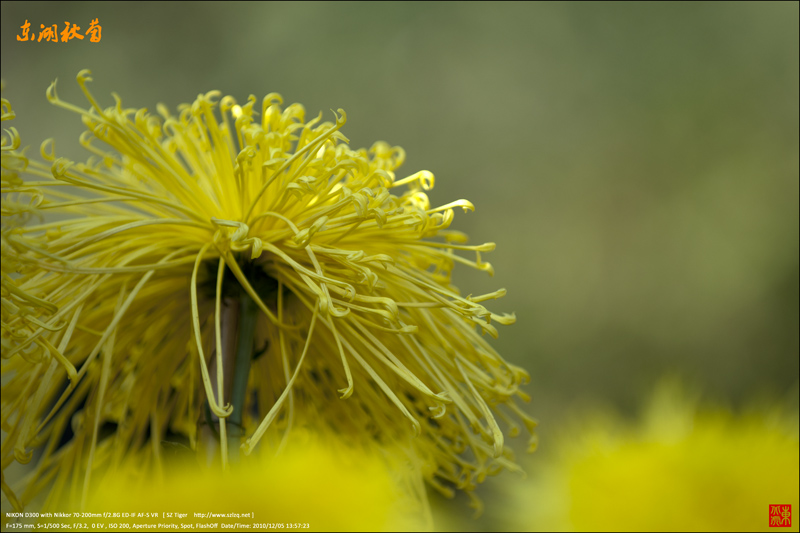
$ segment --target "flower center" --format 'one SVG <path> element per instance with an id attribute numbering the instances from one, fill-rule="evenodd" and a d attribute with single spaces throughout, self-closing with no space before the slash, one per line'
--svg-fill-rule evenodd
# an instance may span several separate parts
<path id="1" fill-rule="evenodd" d="M 240 269 L 262 301 L 270 307 L 274 308 L 277 299 L 278 281 L 264 270 L 265 256 L 250 261 L 246 253 L 235 254 Z M 216 297 L 216 290 L 218 266 L 218 259 L 209 259 L 203 262 L 204 272 L 203 280 L 198 285 L 199 292 L 209 300 L 213 301 Z M 247 293 L 236 278 L 233 272 L 226 266 L 224 271 L 222 283 L 222 298 L 228 298 L 239 299 Z"/>

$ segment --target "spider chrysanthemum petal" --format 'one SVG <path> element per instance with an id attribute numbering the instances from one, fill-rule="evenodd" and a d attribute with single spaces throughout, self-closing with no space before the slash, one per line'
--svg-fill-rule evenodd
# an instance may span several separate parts
<path id="1" fill-rule="evenodd" d="M 4 143 L 3 214 L 3 428 L 8 434 L 2 448 L 3 469 L 13 461 L 26 462 L 33 448 L 44 448 L 20 498 L 23 504 L 52 483 L 51 504 L 60 500 L 62 490 L 81 482 L 85 491 L 98 464 L 117 465 L 127 453 L 144 453 L 148 468 L 160 468 L 159 444 L 168 434 L 184 436 L 194 448 L 205 404 L 224 432 L 236 409 L 225 401 L 222 356 L 226 351 L 224 318 L 229 301 L 251 299 L 257 309 L 254 346 L 261 354 L 252 361 L 243 408 L 237 414 L 245 431 L 240 446 L 245 454 L 266 443 L 279 449 L 293 425 L 315 425 L 360 442 L 404 447 L 420 462 L 426 481 L 447 493 L 454 486 L 469 491 L 488 474 L 517 467 L 504 441 L 498 418 L 515 434 L 520 417 L 531 432 L 535 423 L 513 402 L 528 374 L 503 360 L 481 334 L 497 335 L 495 324 L 513 324 L 514 315 L 495 315 L 482 302 L 504 296 L 505 290 L 463 298 L 450 282 L 456 262 L 493 273 L 480 256 L 495 244 L 467 245 L 465 235 L 448 229 L 457 208 L 474 209 L 465 199 L 432 209 L 425 191 L 433 187 L 433 175 L 425 170 L 398 180 L 394 173 L 406 158 L 403 150 L 378 141 L 369 149 L 352 150 L 341 131 L 347 117 L 341 108 L 328 123 L 319 116 L 307 121 L 301 104 L 282 106 L 281 96 L 269 94 L 259 103 L 252 95 L 244 105 L 213 91 L 173 114 L 159 104 L 157 115 L 116 105 L 103 110 L 86 87 L 90 72 L 82 70 L 77 79 L 91 106 L 86 110 L 60 100 L 54 83 L 46 93 L 51 103 L 79 114 L 87 128 L 80 143 L 94 155 L 84 164 L 56 157 L 52 142 L 42 144 L 42 161 L 31 160 L 7 180 Z M 23 195 L 44 218 L 40 223 L 6 223 L 6 208 Z"/>

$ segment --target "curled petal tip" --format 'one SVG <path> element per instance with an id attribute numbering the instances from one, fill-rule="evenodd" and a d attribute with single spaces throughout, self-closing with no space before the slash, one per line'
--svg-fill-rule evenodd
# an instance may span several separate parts
<path id="1" fill-rule="evenodd" d="M 93 81 L 93 78 L 91 76 L 92 73 L 90 69 L 82 69 L 78 74 L 76 78 L 78 83 L 82 85 L 87 82 Z"/>
<path id="2" fill-rule="evenodd" d="M 58 100 L 56 89 L 58 79 L 56 78 L 48 87 L 46 91 L 46 97 L 51 103 Z"/>

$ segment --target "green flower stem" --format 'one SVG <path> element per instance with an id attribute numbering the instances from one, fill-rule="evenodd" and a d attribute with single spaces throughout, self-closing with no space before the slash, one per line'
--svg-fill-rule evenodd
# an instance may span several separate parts
<path id="1" fill-rule="evenodd" d="M 232 463 L 238 461 L 241 438 L 243 434 L 243 413 L 245 406 L 247 387 L 253 350 L 256 320 L 258 315 L 258 307 L 248 295 L 243 290 L 240 296 L 239 332 L 237 346 L 231 399 L 233 410 L 227 427 L 229 446 L 229 458 Z"/>

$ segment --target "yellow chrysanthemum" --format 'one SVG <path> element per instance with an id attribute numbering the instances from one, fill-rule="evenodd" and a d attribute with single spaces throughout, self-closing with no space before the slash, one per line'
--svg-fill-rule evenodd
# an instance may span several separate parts
<path id="1" fill-rule="evenodd" d="M 423 482 L 418 470 L 397 460 L 403 453 L 391 455 L 388 449 L 357 449 L 350 443 L 342 442 L 334 435 L 317 435 L 305 429 L 292 431 L 288 448 L 278 457 L 254 454 L 227 471 L 197 467 L 197 457 L 191 451 L 179 447 L 163 450 L 169 456 L 161 476 L 141 467 L 147 460 L 139 454 L 128 454 L 118 468 L 96 469 L 85 506 L 86 515 L 73 513 L 82 504 L 79 490 L 61 510 L 70 513 L 68 517 L 58 516 L 53 521 L 64 524 L 68 530 L 81 528 L 75 524 L 84 524 L 92 530 L 118 530 L 125 527 L 162 531 L 168 528 L 183 529 L 190 527 L 215 531 L 225 528 L 263 530 L 270 524 L 276 529 L 299 529 L 309 531 L 340 531 L 431 530 L 432 522 L 425 500 L 417 497 Z M 41 519 L 12 516 L 3 516 L 4 529 L 13 521 L 17 528 L 40 523 Z M 109 443 L 99 443 L 97 457 L 113 452 Z"/>
<path id="2" fill-rule="evenodd" d="M 530 530 L 616 531 L 770 531 L 769 505 L 790 504 L 796 514 L 800 497 L 798 486 L 800 448 L 796 411 L 792 416 L 780 409 L 756 409 L 737 416 L 721 409 L 699 409 L 670 381 L 658 388 L 641 425 L 633 427 L 605 414 L 582 420 L 582 429 L 570 431 L 557 442 L 558 450 L 548 463 L 531 467 L 532 478 L 512 486 L 514 527 Z M 793 530 L 797 532 L 797 522 L 793 520 Z"/>
<path id="3" fill-rule="evenodd" d="M 531 431 L 535 424 L 513 401 L 527 373 L 501 359 L 481 334 L 497 335 L 494 323 L 511 324 L 515 317 L 490 313 L 480 302 L 501 297 L 506 291 L 463 298 L 451 284 L 451 271 L 457 262 L 492 273 L 479 256 L 495 244 L 468 246 L 464 235 L 448 229 L 455 208 L 474 209 L 465 199 L 432 209 L 424 191 L 433 186 L 433 175 L 425 170 L 399 180 L 393 172 L 404 162 L 404 150 L 379 141 L 368 150 L 351 150 L 340 130 L 346 115 L 339 109 L 335 123 L 307 120 L 302 105 L 282 107 L 279 95 L 266 95 L 257 114 L 255 96 L 242 105 L 211 91 L 173 115 L 161 104 L 157 116 L 121 105 L 103 109 L 86 88 L 88 70 L 77 79 L 91 105 L 86 110 L 60 100 L 53 84 L 46 94 L 53 104 L 79 114 L 87 128 L 80 141 L 94 155 L 83 165 L 56 158 L 52 141 L 43 143 L 41 154 L 48 164 L 30 160 L 23 181 L 3 181 L 4 216 L 7 199 L 27 192 L 46 222 L 4 229 L 3 262 L 16 265 L 12 288 L 3 285 L 3 427 L 2 466 L 30 460 L 33 448 L 44 448 L 19 500 L 23 505 L 51 484 L 50 506 L 62 501 L 65 487 L 89 493 L 92 470 L 139 453 L 149 468 L 159 468 L 159 441 L 184 439 L 188 446 L 226 461 L 265 445 L 280 451 L 293 425 L 301 422 L 358 441 L 404 449 L 420 462 L 426 481 L 448 493 L 452 485 L 469 491 L 488 474 L 515 467 L 496 417 L 507 421 L 515 435 L 519 417 Z M 6 303 L 35 302 L 26 310 L 6 313 Z M 208 428 L 220 433 L 218 453 Z M 476 253 L 474 262 L 457 254 L 462 250 Z M 101 457 L 96 453 L 101 443 L 111 449 Z"/>
<path id="4" fill-rule="evenodd" d="M 29 161 L 20 150 L 21 140 L 16 129 L 11 126 L 2 139 L 2 192 L 15 191 L 3 196 L 1 213 L 3 218 L 2 231 L 0 235 L 2 239 L 2 306 L 3 328 L 2 347 L 4 352 L 12 347 L 6 333 L 13 337 L 13 330 L 5 327 L 13 318 L 22 323 L 30 322 L 35 326 L 43 326 L 35 317 L 35 310 L 42 310 L 52 313 L 56 311 L 56 307 L 26 291 L 20 290 L 15 277 L 26 266 L 15 259 L 17 255 L 11 250 L 15 242 L 27 241 L 28 245 L 36 245 L 39 239 L 29 235 L 22 235 L 17 229 L 24 225 L 34 216 L 41 216 L 35 206 L 43 200 L 38 191 L 26 186 L 21 176 L 26 170 Z M 2 121 L 6 122 L 15 118 L 15 114 L 9 102 L 3 97 L 2 102 Z"/>
<path id="5" fill-rule="evenodd" d="M 122 469 L 103 473 L 87 501 L 86 510 L 133 514 L 130 518 L 91 520 L 106 525 L 108 530 L 115 529 L 111 523 L 132 522 L 139 526 L 173 524 L 179 527 L 191 524 L 218 524 L 210 530 L 219 530 L 223 525 L 245 524 L 256 530 L 264 529 L 263 524 L 285 524 L 280 529 L 297 529 L 315 531 L 430 530 L 430 516 L 407 486 L 415 474 L 399 465 L 390 473 L 384 459 L 367 450 L 357 450 L 332 438 L 321 439 L 301 430 L 302 438 L 294 438 L 279 459 L 263 456 L 254 457 L 244 468 L 233 468 L 231 472 L 201 470 L 191 459 L 173 464 L 165 476 L 143 476 L 136 456 L 129 457 Z M 76 497 L 69 509 L 77 509 L 80 503 Z"/>

